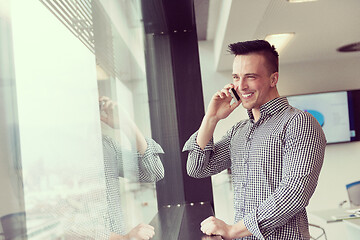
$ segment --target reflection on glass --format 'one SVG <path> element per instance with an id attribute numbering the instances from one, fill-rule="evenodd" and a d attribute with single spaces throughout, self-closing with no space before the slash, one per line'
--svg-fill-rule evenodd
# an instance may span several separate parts
<path id="1" fill-rule="evenodd" d="M 160 145 L 153 140 L 148 138 L 146 139 L 133 121 L 131 120 L 126 112 L 122 110 L 120 106 L 107 97 L 103 96 L 99 98 L 100 114 L 101 121 L 113 129 L 116 140 L 104 134 L 103 132 L 103 141 L 104 155 L 104 159 L 112 159 L 111 162 L 117 162 L 117 166 L 113 168 L 118 170 L 118 176 L 124 177 L 124 172 L 123 165 L 130 165 L 130 171 L 126 173 L 128 178 L 134 181 L 149 182 L 154 182 L 158 181 L 164 177 L 164 169 L 158 154 L 160 153 L 164 153 Z M 120 139 L 121 132 L 124 132 L 128 139 L 134 138 L 136 143 L 136 149 L 126 149 L 126 147 L 121 148 Z M 120 128 L 120 123 L 119 119 L 120 115 L 123 120 L 121 124 L 125 125 Z"/>
<path id="2" fill-rule="evenodd" d="M 153 139 L 145 139 L 141 132 L 135 124 L 119 106 L 107 97 L 104 96 L 99 98 L 99 105 L 101 121 L 113 130 L 113 132 L 106 131 L 106 126 L 103 127 L 103 148 L 105 171 L 107 193 L 108 209 L 110 224 L 110 228 L 114 237 L 123 235 L 123 215 L 121 207 L 121 197 L 119 181 L 118 177 L 125 177 L 132 182 L 154 182 L 164 178 L 164 169 L 158 154 L 163 152 L 162 148 Z M 145 239 L 154 236 L 154 231 L 153 227 L 146 224 L 139 224 L 127 234 L 136 239 Z M 126 147 L 121 145 L 121 128 L 124 132 L 128 139 L 134 137 L 136 142 L 136 149 L 126 149 Z M 123 120 L 122 122 L 123 126 L 120 128 L 120 115 Z M 114 137 L 109 136 L 110 132 Z"/>
<path id="3" fill-rule="evenodd" d="M 1 96 L 7 101 L 0 101 L 1 154 L 0 163 L 0 239 L 130 239 L 144 239 L 152 236 L 154 229 L 147 224 L 157 211 L 155 182 L 163 178 L 164 170 L 159 155 L 164 151 L 151 137 L 143 52 L 142 43 L 142 32 L 139 15 L 140 11 L 137 1 L 104 1 L 100 0 L 68 1 L 57 1 L 45 0 L 37 1 L 5 0 L 0 2 L 0 40 L 0 56 Z M 106 89 L 101 90 L 101 81 L 111 83 Z M 2 69 L 15 69 L 11 77 Z M 104 92 L 105 97 L 99 98 L 99 90 Z M 9 80 L 8 85 L 3 83 L 3 79 Z M 13 54 L 15 62 L 9 61 Z M 137 17 L 129 13 L 135 11 Z M 62 18 L 70 14 L 72 18 Z M 99 99 L 102 104 L 99 112 Z M 102 68 L 104 75 L 99 75 Z M 68 9 L 66 13 L 59 10 Z"/>

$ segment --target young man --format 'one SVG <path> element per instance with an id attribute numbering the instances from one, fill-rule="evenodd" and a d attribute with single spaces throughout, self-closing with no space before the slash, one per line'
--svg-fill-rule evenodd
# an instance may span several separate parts
<path id="1" fill-rule="evenodd" d="M 308 222 L 305 208 L 315 189 L 323 161 L 326 141 L 322 128 L 311 114 L 299 110 L 289 105 L 287 99 L 279 96 L 276 85 L 278 81 L 278 54 L 273 46 L 263 40 L 247 41 L 228 45 L 230 52 L 235 55 L 233 66 L 233 83 L 227 85 L 213 96 L 199 129 L 185 144 L 184 151 L 189 151 L 187 166 L 188 174 L 193 177 L 200 178 L 211 176 L 231 167 L 232 180 L 234 191 L 235 224 L 229 225 L 212 216 L 204 220 L 201 224 L 201 230 L 206 234 L 220 235 L 225 239 L 309 239 Z M 214 144 L 212 136 L 218 122 L 226 117 L 241 104 L 248 110 L 249 119 L 242 120 L 233 126 L 220 141 Z M 240 97 L 240 101 L 232 104 L 232 98 L 228 91 L 233 87 Z"/>

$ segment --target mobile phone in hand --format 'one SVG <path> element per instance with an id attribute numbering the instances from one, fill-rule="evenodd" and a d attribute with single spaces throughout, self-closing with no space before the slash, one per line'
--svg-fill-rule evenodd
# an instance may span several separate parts
<path id="1" fill-rule="evenodd" d="M 105 101 L 99 101 L 99 110 L 102 111 L 105 104 Z"/>
<path id="2" fill-rule="evenodd" d="M 232 88 L 229 90 L 230 94 L 236 103 L 239 103 L 237 102 L 241 99 L 240 98 L 235 89 L 233 88 Z"/>

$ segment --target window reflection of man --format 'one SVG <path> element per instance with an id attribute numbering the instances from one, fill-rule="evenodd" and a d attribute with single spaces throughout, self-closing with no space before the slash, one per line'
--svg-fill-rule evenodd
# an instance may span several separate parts
<path id="1" fill-rule="evenodd" d="M 123 220 L 124 218 L 120 206 L 120 191 L 118 177 L 125 177 L 135 181 L 146 182 L 155 182 L 161 180 L 164 176 L 164 169 L 158 154 L 164 153 L 160 145 L 153 140 L 145 138 L 134 122 L 123 112 L 119 112 L 121 110 L 118 105 L 108 98 L 103 96 L 99 98 L 99 105 L 101 113 L 101 121 L 110 127 L 115 130 L 115 136 L 119 136 L 119 113 L 122 118 L 124 125 L 121 130 L 131 139 L 135 134 L 136 146 L 136 151 L 135 153 L 130 150 L 124 150 L 119 144 L 119 138 L 114 139 L 111 137 L 103 134 L 103 148 L 108 209 L 108 214 L 110 221 L 111 240 L 128 240 L 132 239 L 136 240 L 149 239 L 153 237 L 155 233 L 153 227 L 147 224 L 142 223 L 131 229 L 125 236 L 123 232 L 124 226 Z M 125 176 L 124 169 L 132 171 Z"/>

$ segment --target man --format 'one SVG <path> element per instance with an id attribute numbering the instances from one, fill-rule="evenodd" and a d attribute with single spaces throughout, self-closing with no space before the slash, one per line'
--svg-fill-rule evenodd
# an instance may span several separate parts
<path id="1" fill-rule="evenodd" d="M 299 110 L 289 105 L 287 99 L 279 95 L 276 85 L 278 81 L 278 54 L 274 47 L 264 40 L 247 41 L 229 44 L 229 51 L 236 56 L 233 63 L 233 83 L 227 85 L 213 96 L 199 129 L 185 144 L 184 151 L 189 151 L 187 166 L 187 171 L 190 176 L 199 178 L 211 176 L 231 167 L 232 180 L 234 191 L 235 225 L 229 225 L 212 216 L 204 220 L 201 224 L 201 230 L 208 235 L 220 235 L 225 239 L 309 239 L 308 222 L 305 208 L 315 189 L 323 161 L 326 141 L 323 131 L 317 121 L 311 114 Z M 233 126 L 220 141 L 214 144 L 212 136 L 218 122 L 226 117 L 241 104 L 248 110 L 249 119 L 242 120 Z M 240 101 L 232 103 L 232 99 L 229 93 L 230 88 L 234 88 L 240 97 Z"/>

